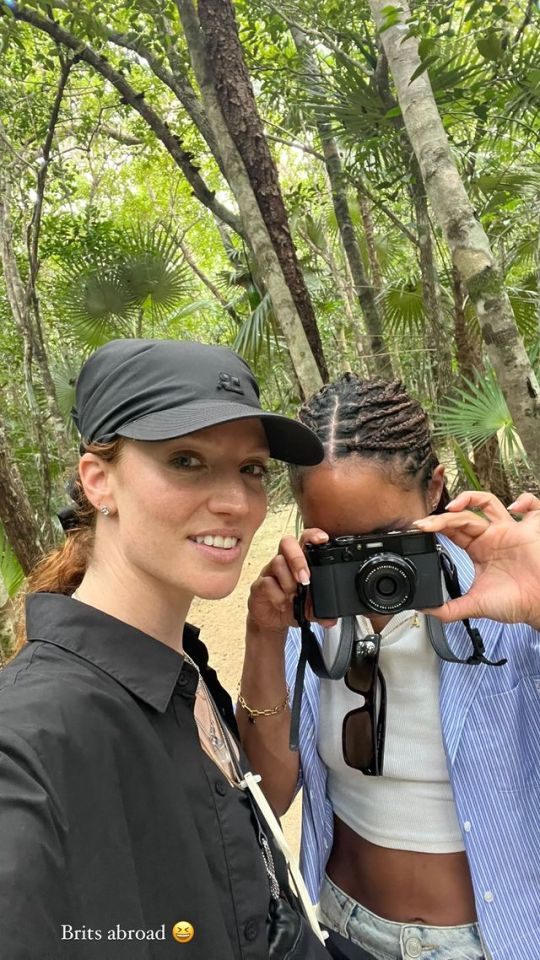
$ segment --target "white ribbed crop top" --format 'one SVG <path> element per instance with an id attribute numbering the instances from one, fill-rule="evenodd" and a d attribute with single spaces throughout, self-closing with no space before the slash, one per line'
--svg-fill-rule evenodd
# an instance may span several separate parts
<path id="1" fill-rule="evenodd" d="M 320 722 L 318 747 L 321 757 L 328 769 L 328 795 L 337 816 L 363 838 L 383 847 L 433 853 L 446 853 L 464 850 L 464 845 L 457 818 L 442 739 L 439 709 L 439 661 L 429 641 L 425 617 L 412 611 L 404 611 L 395 615 L 381 632 L 380 668 L 386 681 L 387 703 L 386 734 L 383 773 L 381 777 L 366 776 L 345 764 L 342 752 L 342 723 L 346 713 L 362 705 L 362 696 L 349 690 L 344 681 L 322 680 L 320 691 Z M 339 641 L 341 624 L 325 631 L 325 659 L 332 662 Z M 374 632 L 368 618 L 358 616 L 358 637 Z"/>

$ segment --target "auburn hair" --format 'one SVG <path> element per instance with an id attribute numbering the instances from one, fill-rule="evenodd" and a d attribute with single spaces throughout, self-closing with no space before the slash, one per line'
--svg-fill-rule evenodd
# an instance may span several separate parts
<path id="1" fill-rule="evenodd" d="M 78 470 L 70 485 L 71 496 L 74 503 L 75 518 L 71 527 L 67 530 L 63 544 L 43 557 L 29 574 L 20 598 L 20 606 L 16 634 L 15 654 L 26 641 L 26 628 L 24 612 L 24 602 L 27 594 L 39 592 L 57 593 L 71 595 L 81 583 L 90 561 L 93 549 L 97 511 L 87 498 L 81 480 Z M 125 441 L 122 437 L 105 444 L 91 443 L 82 445 L 81 449 L 82 453 L 92 453 L 111 463 L 119 459 Z"/>

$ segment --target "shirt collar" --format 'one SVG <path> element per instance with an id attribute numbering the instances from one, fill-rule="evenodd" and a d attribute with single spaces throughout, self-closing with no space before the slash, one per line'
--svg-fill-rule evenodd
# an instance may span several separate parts
<path id="1" fill-rule="evenodd" d="M 107 673 L 132 693 L 160 712 L 165 712 L 182 669 L 194 672 L 194 668 L 177 652 L 165 644 L 135 628 L 89 605 L 62 594 L 36 593 L 28 596 L 26 602 L 26 631 L 29 642 L 39 640 L 55 644 L 88 661 Z M 184 642 L 198 636 L 198 630 L 187 623 L 184 629 Z"/>

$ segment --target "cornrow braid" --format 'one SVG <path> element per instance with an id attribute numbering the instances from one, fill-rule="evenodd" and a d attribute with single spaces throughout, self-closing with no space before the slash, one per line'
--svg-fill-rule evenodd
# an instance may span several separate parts
<path id="1" fill-rule="evenodd" d="M 323 387 L 305 402 L 299 413 L 299 419 L 316 433 L 325 448 L 325 460 L 334 461 L 352 454 L 384 462 L 389 461 L 409 483 L 414 479 L 426 486 L 438 461 L 433 449 L 431 434 L 427 415 L 419 403 L 409 396 L 404 386 L 399 380 L 361 379 L 351 373 L 345 373 L 341 378 Z M 293 488 L 298 488 L 303 468 L 293 466 L 290 471 Z"/>

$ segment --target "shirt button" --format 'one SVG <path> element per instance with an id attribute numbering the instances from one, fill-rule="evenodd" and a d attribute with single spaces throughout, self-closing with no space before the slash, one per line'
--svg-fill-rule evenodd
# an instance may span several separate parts
<path id="1" fill-rule="evenodd" d="M 471 822 L 467 820 L 463 823 L 463 827 L 466 832 L 470 832 L 472 827 L 472 826 Z"/>
<path id="2" fill-rule="evenodd" d="M 181 673 L 179 677 L 177 682 L 179 686 L 184 686 L 188 683 L 188 678 L 186 674 L 182 673 Z"/>
<path id="3" fill-rule="evenodd" d="M 256 939 L 259 932 L 259 923 L 255 919 L 251 919 L 245 924 L 244 929 L 244 934 L 245 938 L 249 941 L 253 941 Z"/>
<path id="4" fill-rule="evenodd" d="M 422 945 L 420 940 L 416 937 L 411 937 L 406 940 L 405 944 L 406 956 L 409 958 L 416 958 L 420 956 L 422 952 Z"/>
<path id="5" fill-rule="evenodd" d="M 222 797 L 226 796 L 227 790 L 227 786 L 224 780 L 217 780 L 215 783 L 215 790 L 218 795 Z"/>
<path id="6" fill-rule="evenodd" d="M 486 891 L 484 894 L 484 900 L 487 902 L 492 902 L 494 898 L 494 894 L 490 891 Z"/>

